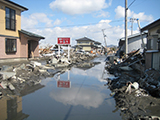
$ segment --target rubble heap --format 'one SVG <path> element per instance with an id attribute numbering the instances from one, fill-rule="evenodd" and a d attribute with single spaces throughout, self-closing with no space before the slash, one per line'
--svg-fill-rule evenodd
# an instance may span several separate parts
<path id="1" fill-rule="evenodd" d="M 56 73 L 60 73 L 65 71 L 66 69 L 71 67 L 74 65 L 82 63 L 88 60 L 92 59 L 97 56 L 93 55 L 95 56 L 90 55 L 86 55 L 72 54 L 69 60 L 67 57 L 67 55 L 59 56 L 49 56 L 47 60 L 45 65 L 44 61 L 30 61 L 30 62 L 13 65 L 12 64 L 10 65 L 5 66 L 5 65 L 0 66 L 0 97 L 4 96 L 15 95 L 21 95 L 21 93 L 24 89 L 26 92 L 26 86 L 32 87 L 33 86 L 38 86 L 41 82 L 41 80 L 47 77 L 53 77 Z M 43 60 L 45 59 L 41 58 L 39 58 Z"/>
<path id="2" fill-rule="evenodd" d="M 111 95 L 114 96 L 116 103 L 116 107 L 121 110 L 121 112 L 122 118 L 128 120 L 128 119 L 135 120 L 140 119 L 138 120 L 151 119 L 160 119 L 160 115 L 158 111 L 160 110 L 160 72 L 157 71 L 152 69 L 147 69 L 149 70 L 144 71 L 144 59 L 143 54 L 139 53 L 139 50 L 137 50 L 128 55 L 128 57 L 123 57 L 123 62 L 119 62 L 118 58 L 114 60 L 114 64 L 109 64 L 111 63 L 106 62 L 106 69 L 112 74 L 114 74 L 115 78 L 113 79 L 107 78 L 107 84 L 111 91 L 112 91 Z"/>

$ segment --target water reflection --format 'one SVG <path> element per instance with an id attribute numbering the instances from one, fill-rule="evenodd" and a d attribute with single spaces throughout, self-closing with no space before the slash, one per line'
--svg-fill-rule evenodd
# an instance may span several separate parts
<path id="1" fill-rule="evenodd" d="M 57 74 L 57 87 L 62 88 L 71 88 L 70 74 L 70 71 L 68 69 L 68 80 L 64 81 L 66 80 L 61 80 L 60 77 L 60 73 Z"/>
<path id="2" fill-rule="evenodd" d="M 83 69 L 81 70 L 86 70 L 90 69 L 96 65 L 100 64 L 102 62 L 84 62 L 86 63 L 81 63 L 76 65 L 76 68 Z"/>
<path id="3" fill-rule="evenodd" d="M 41 84 L 36 84 L 38 85 L 31 86 L 27 83 L 23 88 L 23 90 L 19 91 L 19 95 L 12 95 L 12 98 L 7 97 L 3 97 L 0 101 L 0 111 L 3 115 L 0 116 L 0 120 L 6 119 L 21 120 L 27 118 L 27 120 L 32 120 L 39 119 L 37 120 L 52 119 L 58 120 L 60 119 L 64 120 L 71 119 L 82 120 L 86 119 L 86 120 L 90 119 L 94 120 L 95 119 L 105 119 L 109 118 L 111 119 L 115 118 L 119 118 L 119 113 L 111 113 L 115 108 L 114 106 L 115 104 L 113 99 L 109 97 L 110 91 L 103 85 L 104 79 L 103 81 L 102 76 L 104 65 L 103 63 L 95 62 L 93 62 L 72 67 L 73 68 L 63 68 L 60 70 L 54 71 L 54 77 L 47 78 L 42 80 Z M 57 87 L 57 81 L 64 81 L 69 82 L 70 86 L 67 88 L 63 86 Z M 52 72 L 51 70 L 47 72 Z M 85 69 L 81 68 L 85 67 Z M 72 88 L 71 86 L 72 82 Z M 23 96 L 23 101 L 22 99 Z"/>
<path id="4" fill-rule="evenodd" d="M 75 105 L 73 106 L 81 105 L 86 108 L 91 108 L 89 107 L 98 108 L 100 104 L 101 105 L 106 95 L 103 93 L 102 93 L 99 91 L 93 89 L 83 88 L 80 89 L 79 87 L 72 87 L 72 89 L 61 89 L 57 91 L 53 90 L 50 94 L 50 98 L 51 97 L 55 100 L 64 104 L 65 105 Z"/>
<path id="5" fill-rule="evenodd" d="M 0 120 L 21 120 L 26 118 L 30 115 L 28 115 L 22 112 L 22 97 L 16 96 L 12 96 L 12 98 L 6 97 L 4 96 L 0 101 Z"/>
<path id="6" fill-rule="evenodd" d="M 81 65 L 81 64 L 77 66 L 76 67 L 71 69 L 72 73 L 79 75 L 79 74 L 81 75 L 93 77 L 97 78 L 100 82 L 104 82 L 104 79 L 110 77 L 114 76 L 110 74 L 107 74 L 107 72 L 104 68 L 105 64 L 104 62 L 91 62 L 89 63 L 85 63 Z M 82 67 L 84 66 L 85 68 Z M 92 68 L 94 69 L 91 69 Z"/>
<path id="7" fill-rule="evenodd" d="M 0 120 L 22 120 L 29 117 L 29 115 L 22 112 L 22 97 L 32 93 L 44 87 L 44 85 L 39 84 L 35 85 L 31 85 L 31 87 L 29 84 L 25 84 L 25 85 L 22 90 L 20 90 L 16 87 L 15 93 L 10 93 L 12 92 L 5 93 L 5 90 L 2 90 L 4 95 L 3 96 L 0 100 Z"/>
<path id="8" fill-rule="evenodd" d="M 57 84 L 57 87 L 66 88 L 71 88 L 72 89 L 61 89 L 55 90 L 55 89 L 50 92 L 50 97 L 58 102 L 60 102 L 64 104 L 65 105 L 69 105 L 76 106 L 81 105 L 86 108 L 89 109 L 90 107 L 97 108 L 103 103 L 106 98 L 106 100 L 107 104 L 112 105 L 112 104 L 108 98 L 111 98 L 101 91 L 103 91 L 103 90 L 102 86 L 99 86 L 96 78 L 103 81 L 104 82 L 101 77 L 103 72 L 101 69 L 104 67 L 103 64 L 99 64 L 102 62 L 90 62 L 86 63 L 82 63 L 77 65 L 69 70 L 65 70 L 69 73 L 61 74 L 59 73 L 54 77 L 57 82 L 58 85 L 60 81 L 62 84 L 62 86 L 58 86 Z M 68 86 L 66 87 L 66 85 L 65 83 L 69 84 L 70 83 L 71 85 L 70 77 L 73 78 L 75 78 L 72 76 L 76 76 L 78 75 L 82 75 L 73 79 L 72 78 L 72 82 L 75 82 L 76 80 L 76 84 L 73 84 L 72 88 Z M 91 78 L 93 77 L 93 80 L 91 81 L 90 82 Z M 94 69 L 92 68 L 95 66 L 96 66 Z M 65 79 L 68 77 L 68 80 Z M 70 74 L 71 72 L 71 76 Z M 88 77 L 89 79 L 87 79 Z M 79 80 L 80 78 L 80 82 Z M 107 98 L 105 97 L 107 96 Z"/>

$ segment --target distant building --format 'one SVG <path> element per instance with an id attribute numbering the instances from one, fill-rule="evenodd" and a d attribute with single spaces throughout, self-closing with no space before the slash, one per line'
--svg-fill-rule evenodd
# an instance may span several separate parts
<path id="1" fill-rule="evenodd" d="M 9 0 L 0 0 L 0 22 L 1 20 L 0 27 L 0 62 L 9 61 L 12 59 L 13 60 L 22 60 L 22 59 L 26 60 L 31 57 L 39 57 L 39 42 L 42 38 L 43 39 L 45 38 L 41 36 L 21 29 L 21 12 L 26 11 L 29 9 L 25 7 L 24 7 Z"/>
<path id="2" fill-rule="evenodd" d="M 75 40 L 77 41 L 76 50 L 80 49 L 85 51 L 89 51 L 90 53 L 90 51 L 95 50 L 96 52 L 102 49 L 102 46 L 100 42 L 92 40 L 92 39 L 85 37 L 78 39 Z"/>
<path id="3" fill-rule="evenodd" d="M 129 53 L 138 49 L 140 49 L 141 52 L 143 52 L 142 45 L 142 41 L 140 33 L 136 33 L 138 34 L 135 34 L 128 36 L 128 53 Z M 122 54 L 125 53 L 125 38 L 124 37 L 120 39 L 119 40 L 119 47 L 118 45 L 119 49 L 117 52 L 118 56 L 124 55 Z M 146 46 L 147 40 L 147 33 L 143 33 L 142 35 L 145 46 Z"/>
<path id="4" fill-rule="evenodd" d="M 82 37 L 84 38 L 76 39 L 77 43 L 77 46 L 81 47 L 83 49 L 81 50 L 90 51 L 94 48 L 94 43 L 95 41 L 90 39 L 86 37 Z"/>
<path id="5" fill-rule="evenodd" d="M 151 68 L 153 68 L 157 70 L 160 70 L 160 19 L 159 19 L 155 21 L 146 26 L 141 29 L 142 33 L 144 31 L 148 31 L 147 44 L 147 51 L 145 53 L 145 57 L 146 69 Z"/>
<path id="6" fill-rule="evenodd" d="M 100 42 L 96 41 L 94 43 L 96 51 L 96 52 L 100 52 L 101 53 L 103 49 L 103 47 Z"/>

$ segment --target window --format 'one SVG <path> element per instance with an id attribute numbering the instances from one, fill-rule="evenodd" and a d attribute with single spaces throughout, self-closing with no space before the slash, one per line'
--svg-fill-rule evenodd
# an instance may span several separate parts
<path id="1" fill-rule="evenodd" d="M 6 46 L 5 50 L 6 48 L 6 53 L 12 53 L 17 51 L 17 47 L 16 43 L 17 45 L 16 39 L 10 39 L 6 38 L 5 44 L 6 42 Z"/>
<path id="2" fill-rule="evenodd" d="M 6 13 L 6 29 L 10 30 L 14 30 L 15 32 L 16 28 L 16 24 L 15 15 L 15 10 L 11 9 L 6 7 L 5 9 Z"/>

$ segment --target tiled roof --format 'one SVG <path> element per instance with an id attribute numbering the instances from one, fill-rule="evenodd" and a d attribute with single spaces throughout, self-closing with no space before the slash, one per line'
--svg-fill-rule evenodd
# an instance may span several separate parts
<path id="1" fill-rule="evenodd" d="M 9 0 L 5 0 L 3 1 L 13 5 L 18 7 L 22 9 L 22 11 L 25 11 L 29 9 L 16 3 Z"/>
<path id="2" fill-rule="evenodd" d="M 95 41 L 90 39 L 86 37 L 82 37 L 84 38 L 76 39 L 76 41 L 90 41 L 95 42 Z"/>
<path id="3" fill-rule="evenodd" d="M 43 39 L 45 39 L 45 37 L 32 33 L 25 30 L 21 30 L 23 29 L 19 30 L 19 32 L 20 32 L 27 35 L 27 36 L 32 37 Z"/>

